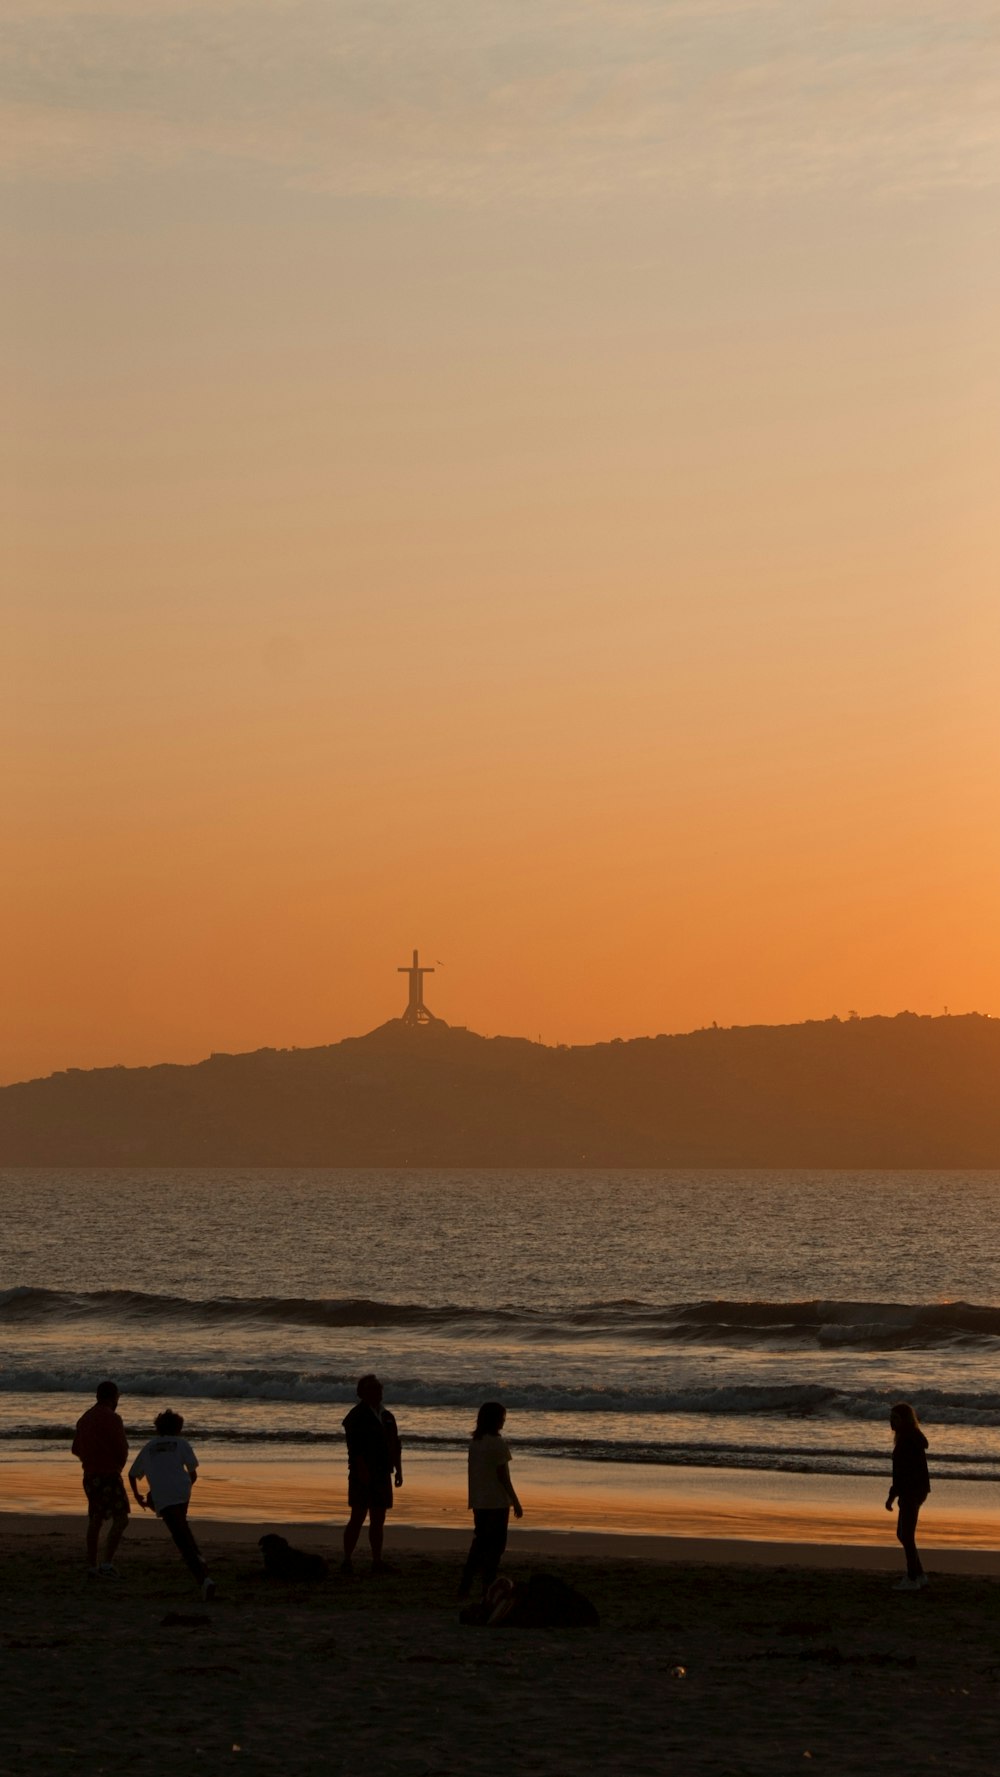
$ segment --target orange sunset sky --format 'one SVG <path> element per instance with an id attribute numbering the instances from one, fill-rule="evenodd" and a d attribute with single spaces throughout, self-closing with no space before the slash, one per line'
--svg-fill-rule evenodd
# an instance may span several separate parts
<path id="1" fill-rule="evenodd" d="M 410 950 L 437 964 L 427 1002 L 449 1021 L 556 1042 L 871 1011 L 1000 1011 L 997 470 L 1000 423 L 1000 68 L 995 9 L 981 0 L 357 0 L 1 0 L 4 466 L 0 1080 L 74 1066 L 197 1060 L 212 1050 L 326 1043 L 401 1011 Z"/>

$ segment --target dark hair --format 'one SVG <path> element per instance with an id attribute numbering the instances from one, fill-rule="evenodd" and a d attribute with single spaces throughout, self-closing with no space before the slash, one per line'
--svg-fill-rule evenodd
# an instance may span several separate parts
<path id="1" fill-rule="evenodd" d="M 907 1402 L 899 1402 L 892 1406 L 890 1413 L 890 1421 L 896 1442 L 901 1436 L 906 1437 L 920 1432 L 919 1420 L 911 1404 Z M 899 1420 L 898 1425 L 892 1422 Z"/>
<path id="2" fill-rule="evenodd" d="M 378 1384 L 378 1376 L 374 1373 L 366 1373 L 357 1381 L 356 1391 L 359 1398 L 362 1397 L 369 1384 Z"/>
<path id="3" fill-rule="evenodd" d="M 119 1388 L 113 1380 L 103 1380 L 96 1387 L 96 1400 L 103 1404 L 116 1405 L 119 1398 Z"/>
<path id="4" fill-rule="evenodd" d="M 478 1411 L 476 1426 L 472 1435 L 474 1439 L 480 1439 L 485 1436 L 498 1434 L 504 1424 L 506 1416 L 506 1408 L 502 1403 L 495 1401 L 487 1401 L 481 1405 Z"/>
<path id="5" fill-rule="evenodd" d="M 184 1421 L 183 1416 L 171 1409 L 166 1409 L 157 1416 L 154 1422 L 156 1431 L 161 1435 L 167 1436 L 178 1435 L 183 1429 Z"/>

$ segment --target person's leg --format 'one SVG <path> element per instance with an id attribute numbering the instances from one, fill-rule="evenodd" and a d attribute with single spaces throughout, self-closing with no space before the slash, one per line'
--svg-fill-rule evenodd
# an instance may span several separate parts
<path id="1" fill-rule="evenodd" d="M 912 1521 L 910 1539 L 910 1551 L 908 1551 L 908 1577 L 921 1578 L 925 1574 L 916 1545 L 916 1534 L 921 1502 L 916 1500 L 912 1505 Z"/>
<path id="2" fill-rule="evenodd" d="M 208 1576 L 208 1566 L 201 1554 L 187 1520 L 188 1503 L 182 1503 L 164 1508 L 159 1515 L 167 1527 L 178 1550 L 193 1576 L 201 1584 Z"/>
<path id="3" fill-rule="evenodd" d="M 344 1564 L 349 1563 L 359 1539 L 364 1522 L 368 1512 L 368 1507 L 367 1503 L 352 1504 L 349 1521 L 343 1533 Z"/>
<path id="4" fill-rule="evenodd" d="M 897 1527 L 897 1537 L 904 1551 L 906 1558 L 908 1579 L 916 1579 L 922 1577 L 923 1569 L 916 1547 L 915 1536 L 920 1507 L 920 1501 L 900 1499 L 898 1504 Z"/>
<path id="5" fill-rule="evenodd" d="M 105 1555 L 105 1561 L 108 1565 L 113 1562 L 115 1554 L 120 1544 L 129 1521 L 129 1514 L 116 1514 L 112 1519 L 107 1541 Z"/>
<path id="6" fill-rule="evenodd" d="M 373 1562 L 375 1566 L 381 1565 L 384 1534 L 384 1527 L 386 1512 L 386 1507 L 382 1504 L 377 1504 L 373 1501 L 370 1505 L 368 1538 Z"/>
<path id="7" fill-rule="evenodd" d="M 459 1585 L 459 1597 L 463 1599 L 471 1596 L 472 1584 L 476 1574 L 481 1569 L 483 1562 L 483 1546 L 480 1530 L 481 1510 L 473 1508 L 474 1531 L 472 1541 L 469 1549 Z"/>
<path id="8" fill-rule="evenodd" d="M 92 1570 L 96 1570 L 98 1565 L 99 1543 L 103 1525 L 103 1519 L 91 1509 L 88 1513 L 86 1543 L 87 1561 L 88 1567 Z"/>
<path id="9" fill-rule="evenodd" d="M 481 1532 L 483 1543 L 482 1573 L 484 1594 L 495 1579 L 506 1547 L 509 1521 L 509 1507 L 486 1510 L 482 1515 L 486 1521 Z"/>

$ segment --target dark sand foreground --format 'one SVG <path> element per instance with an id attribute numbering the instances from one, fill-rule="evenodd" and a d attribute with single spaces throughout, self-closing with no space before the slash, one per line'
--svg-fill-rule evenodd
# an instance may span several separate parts
<path id="1" fill-rule="evenodd" d="M 459 1625 L 454 1600 L 462 1539 L 415 1534 L 391 1542 L 397 1577 L 372 1579 L 363 1547 L 353 1581 L 335 1576 L 318 1588 L 276 1586 L 264 1578 L 251 1526 L 206 1525 L 201 1539 L 219 1585 L 218 1601 L 205 1607 L 158 1524 L 134 1524 L 121 1554 L 122 1582 L 88 1582 L 83 1575 L 81 1520 L 28 1517 L 0 1520 L 0 1768 L 4 1773 L 236 1771 L 398 1777 L 456 1774 L 710 1773 L 738 1777 L 807 1770 L 846 1774 L 992 1773 L 1000 1770 L 1000 1591 L 995 1558 L 952 1555 L 925 1593 L 895 1594 L 892 1551 L 854 1567 L 862 1551 L 822 1549 L 823 1568 L 754 1560 L 711 1559 L 711 1544 L 691 1544 L 692 1561 L 627 1558 L 624 1539 L 608 1539 L 540 1538 L 512 1555 L 506 1571 L 516 1578 L 542 1566 L 584 1589 L 602 1612 L 600 1630 L 473 1629 Z M 335 1539 L 312 1528 L 292 1538 L 336 1557 Z"/>

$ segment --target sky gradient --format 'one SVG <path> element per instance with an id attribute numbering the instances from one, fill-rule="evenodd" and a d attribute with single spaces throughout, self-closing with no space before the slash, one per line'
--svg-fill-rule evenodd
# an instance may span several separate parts
<path id="1" fill-rule="evenodd" d="M 435 964 L 427 1002 L 449 1021 L 557 1042 L 901 1009 L 1000 1012 L 997 470 L 1000 438 L 1000 32 L 985 2 L 761 0 L 357 0 L 0 0 L 0 84 L 5 494 L 0 732 L 4 748 L 0 1080 L 66 1067 L 198 1059 L 210 1051 L 335 1041 L 402 1011 L 410 950 Z"/>

